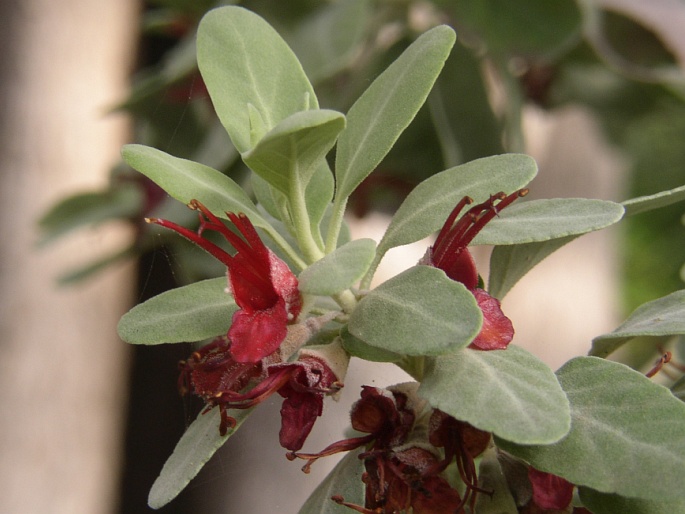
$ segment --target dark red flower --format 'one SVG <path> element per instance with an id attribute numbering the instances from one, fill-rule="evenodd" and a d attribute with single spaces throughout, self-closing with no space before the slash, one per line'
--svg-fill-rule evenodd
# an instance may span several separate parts
<path id="1" fill-rule="evenodd" d="M 483 313 L 483 325 L 481 331 L 471 344 L 471 348 L 483 350 L 505 349 L 513 338 L 514 332 L 512 323 L 502 312 L 499 301 L 478 287 L 479 278 L 474 260 L 467 247 L 486 224 L 502 210 L 518 198 L 526 195 L 529 190 L 523 189 L 509 195 L 502 192 L 492 196 L 486 201 L 470 208 L 461 218 L 457 219 L 462 210 L 474 201 L 469 197 L 465 197 L 456 205 L 443 226 L 433 246 L 429 248 L 421 263 L 441 269 L 453 280 L 460 282 L 473 293 Z"/>
<path id="2" fill-rule="evenodd" d="M 361 398 L 352 407 L 351 418 L 353 428 L 367 435 L 336 442 L 317 454 L 290 453 L 289 459 L 300 458 L 308 461 L 302 470 L 308 472 L 313 462 L 322 457 L 365 446 L 365 450 L 358 457 L 363 460 L 365 471 L 362 476 L 366 489 L 364 507 L 347 502 L 340 496 L 332 496 L 333 501 L 363 514 L 380 514 L 410 511 L 418 514 L 461 513 L 470 497 L 475 504 L 475 493 L 479 491 L 473 459 L 481 453 L 489 443 L 490 435 L 452 418 L 441 412 L 433 409 L 415 393 L 418 384 L 402 384 L 388 389 L 364 386 Z M 442 474 L 454 460 L 466 485 L 467 494 L 463 499 Z"/>
<path id="3" fill-rule="evenodd" d="M 300 312 L 302 300 L 298 287 L 297 279 L 285 263 L 264 245 L 251 222 L 244 214 L 226 213 L 242 238 L 232 231 L 197 200 L 192 200 L 188 207 L 199 211 L 200 225 L 197 233 L 166 220 L 152 219 L 147 221 L 172 229 L 201 247 L 227 266 L 229 281 L 234 298 L 240 309 L 234 314 L 228 336 L 231 341 L 230 352 L 236 362 L 255 363 L 276 351 L 285 338 L 288 324 L 295 321 Z M 231 255 L 220 247 L 203 237 L 203 232 L 208 230 L 220 233 L 236 251 L 235 255 Z"/>
<path id="4" fill-rule="evenodd" d="M 302 447 L 316 420 L 323 413 L 323 396 L 334 394 L 343 386 L 338 375 L 342 371 L 332 369 L 326 358 L 327 351 L 302 350 L 297 360 L 289 363 L 272 362 L 276 357 L 265 359 L 256 363 L 241 363 L 234 360 L 230 351 L 231 344 L 226 337 L 220 337 L 192 354 L 188 360 L 181 363 L 181 374 L 179 378 L 179 388 L 182 394 L 195 394 L 205 401 L 209 409 L 219 407 L 221 414 L 220 434 L 225 435 L 229 428 L 235 427 L 235 419 L 229 416 L 228 409 L 246 409 L 256 406 L 277 392 L 285 398 L 281 411 L 282 423 L 280 434 L 280 443 L 286 450 L 297 451 Z"/>
<path id="5" fill-rule="evenodd" d="M 552 474 L 540 471 L 530 466 L 528 472 L 528 477 L 531 483 L 533 491 L 533 496 L 532 500 L 535 505 L 541 509 L 546 510 L 562 511 L 570 505 L 573 495 L 574 485 L 562 478 Z"/>

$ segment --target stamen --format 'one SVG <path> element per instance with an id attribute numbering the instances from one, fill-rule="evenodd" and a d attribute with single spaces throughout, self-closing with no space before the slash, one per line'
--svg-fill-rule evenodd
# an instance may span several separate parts
<path id="1" fill-rule="evenodd" d="M 650 371 L 646 373 L 646 378 L 651 378 L 654 376 L 663 368 L 664 364 L 669 363 L 671 360 L 672 356 L 671 352 L 667 351 L 660 358 L 655 365 Z"/>

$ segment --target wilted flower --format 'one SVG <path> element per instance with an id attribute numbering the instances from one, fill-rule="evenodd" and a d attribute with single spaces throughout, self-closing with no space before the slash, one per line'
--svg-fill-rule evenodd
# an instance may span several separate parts
<path id="1" fill-rule="evenodd" d="M 483 314 L 483 323 L 481 331 L 471 344 L 471 348 L 486 350 L 505 349 L 513 338 L 514 332 L 512 323 L 502 312 L 499 301 L 477 286 L 479 279 L 474 260 L 467 247 L 488 222 L 492 220 L 499 212 L 518 198 L 528 194 L 527 188 L 508 195 L 502 192 L 492 196 L 486 201 L 469 208 L 464 215 L 457 219 L 462 210 L 474 201 L 467 195 L 456 205 L 443 226 L 433 246 L 429 248 L 420 263 L 442 269 L 451 280 L 460 282 L 473 293 Z"/>
<path id="2" fill-rule="evenodd" d="M 274 355 L 257 363 L 241 363 L 234 360 L 230 352 L 231 342 L 222 336 L 192 354 L 188 360 L 181 363 L 181 374 L 179 378 L 179 388 L 183 394 L 191 393 L 201 397 L 210 409 L 217 406 L 221 412 L 220 434 L 225 435 L 229 429 L 235 426 L 235 419 L 228 414 L 228 409 L 247 409 L 258 405 L 277 392 L 285 398 L 281 409 L 282 425 L 279 437 L 282 447 L 292 451 L 299 450 L 312 429 L 316 420 L 322 413 L 324 396 L 337 393 L 343 385 L 341 381 L 347 367 L 346 356 L 341 355 L 342 350 L 335 342 L 323 347 L 302 349 L 294 362 L 283 362 Z"/>
<path id="3" fill-rule="evenodd" d="M 337 495 L 332 497 L 333 501 L 363 514 L 380 514 L 410 511 L 419 514 L 460 513 L 470 497 L 475 500 L 474 492 L 479 490 L 473 460 L 489 445 L 490 435 L 433 409 L 415 393 L 419 384 L 411 383 L 384 389 L 368 386 L 363 387 L 361 398 L 354 405 L 351 412 L 352 428 L 367 435 L 336 442 L 317 454 L 290 453 L 289 459 L 300 458 L 308 460 L 302 471 L 308 472 L 313 462 L 322 457 L 364 446 L 365 450 L 358 457 L 363 460 L 365 469 L 362 479 L 366 487 L 365 506 L 355 505 Z M 466 486 L 466 495 L 462 498 L 442 474 L 454 460 Z"/>
<path id="4" fill-rule="evenodd" d="M 226 213 L 230 220 L 244 239 L 232 231 L 197 200 L 192 200 L 188 207 L 199 211 L 200 225 L 197 233 L 169 221 L 153 218 L 146 221 L 172 229 L 204 249 L 227 266 L 230 287 L 239 310 L 234 314 L 228 336 L 231 342 L 230 349 L 231 356 L 236 362 L 255 363 L 276 351 L 286 337 L 288 324 L 295 321 L 300 312 L 302 301 L 296 277 L 284 262 L 265 246 L 249 219 L 243 214 Z M 236 251 L 235 255 L 231 255 L 220 247 L 203 237 L 203 232 L 208 230 L 220 233 Z"/>

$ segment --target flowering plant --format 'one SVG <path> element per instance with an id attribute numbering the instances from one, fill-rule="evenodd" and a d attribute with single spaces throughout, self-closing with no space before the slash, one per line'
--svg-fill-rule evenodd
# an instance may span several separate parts
<path id="1" fill-rule="evenodd" d="M 133 344 L 206 342 L 180 365 L 179 390 L 202 398 L 206 406 L 185 433 L 150 492 L 150 506 L 157 508 L 172 500 L 263 400 L 277 392 L 282 398 L 280 442 L 290 459 L 304 459 L 307 472 L 315 460 L 334 453 L 349 452 L 302 507 L 301 512 L 423 513 L 582 512 L 674 512 L 685 509 L 685 406 L 681 400 L 682 378 L 669 389 L 636 371 L 604 358 L 633 337 L 684 334 L 685 290 L 642 306 L 614 331 L 594 339 L 589 356 L 572 359 L 556 372 L 515 343 L 515 329 L 499 303 L 513 285 L 538 262 L 577 236 L 609 226 L 626 217 L 684 199 L 683 188 L 619 203 L 587 199 L 523 200 L 538 168 L 526 155 L 508 154 L 481 159 L 440 172 L 418 185 L 399 207 L 381 241 L 350 240 L 343 220 L 348 198 L 384 158 L 425 101 L 456 39 L 452 28 L 438 25 L 417 38 L 362 94 L 347 114 L 319 108 L 317 97 L 298 60 L 276 31 L 258 16 L 240 7 L 223 7 L 209 12 L 200 24 L 197 37 L 198 65 L 217 114 L 250 173 L 252 196 L 233 180 L 212 168 L 141 145 L 127 145 L 122 152 L 126 162 L 200 215 L 197 231 L 170 220 L 152 218 L 147 221 L 176 232 L 208 252 L 226 267 L 227 278 L 206 280 L 167 292 L 132 309 L 119 323 L 120 337 Z M 339 395 L 351 357 L 396 364 L 415 380 L 388 388 L 364 387 L 351 412 L 351 427 L 360 434 L 313 453 L 300 452 L 328 397 Z M 371 290 L 372 278 L 389 249 L 420 240 L 436 232 L 438 237 L 420 262 Z M 473 243 L 494 245 L 486 288 L 467 246 Z M 227 250 L 208 237 L 215 231 L 231 246 Z M 326 159 L 335 146 L 335 160 Z"/>

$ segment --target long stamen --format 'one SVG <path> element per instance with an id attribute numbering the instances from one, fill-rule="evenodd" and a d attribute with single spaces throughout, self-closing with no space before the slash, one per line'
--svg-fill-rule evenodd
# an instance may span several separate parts
<path id="1" fill-rule="evenodd" d="M 157 218 L 146 218 L 145 222 L 156 224 L 169 229 L 173 230 L 192 242 L 198 245 L 228 267 L 232 265 L 233 261 L 233 257 L 224 250 L 195 232 L 170 221 Z"/>
<path id="2" fill-rule="evenodd" d="M 457 217 L 466 205 L 473 203 L 473 199 L 468 196 L 464 196 L 457 204 L 448 217 L 436 239 L 437 244 L 435 250 L 436 253 L 440 251 L 439 248 L 447 235 L 447 233 L 451 230 L 454 223 Z"/>
<path id="3" fill-rule="evenodd" d="M 507 196 L 503 193 L 499 193 L 490 198 L 488 202 L 489 206 L 462 237 L 462 243 L 466 246 L 470 243 L 483 228 L 488 223 L 496 216 L 498 216 L 500 211 L 507 207 L 517 199 L 526 196 L 530 190 L 527 189 L 521 189 Z M 495 203 L 496 199 L 500 201 L 496 205 Z"/>
<path id="4" fill-rule="evenodd" d="M 286 458 L 291 461 L 297 458 L 309 461 L 303 466 L 302 471 L 308 474 L 313 463 L 320 458 L 343 452 L 350 451 L 365 445 L 374 440 L 374 434 L 370 434 L 362 437 L 351 438 L 336 442 L 328 446 L 318 453 L 312 454 L 293 452 L 286 453 Z"/>

